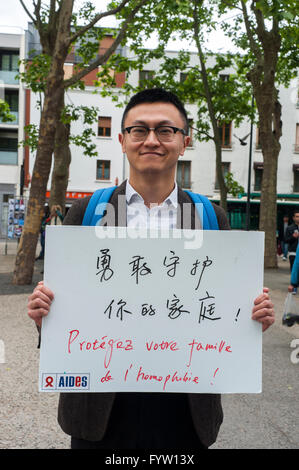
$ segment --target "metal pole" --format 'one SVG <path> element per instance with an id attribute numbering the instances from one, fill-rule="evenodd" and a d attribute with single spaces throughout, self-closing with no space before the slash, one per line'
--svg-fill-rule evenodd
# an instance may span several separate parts
<path id="1" fill-rule="evenodd" d="M 253 115 L 251 119 L 250 138 L 249 154 L 248 175 L 247 198 L 246 209 L 246 230 L 249 231 L 250 229 L 250 203 L 251 183 L 251 176 L 252 156 L 252 149 L 253 129 Z M 254 96 L 252 96 L 252 110 L 253 112 L 254 104 Z"/>

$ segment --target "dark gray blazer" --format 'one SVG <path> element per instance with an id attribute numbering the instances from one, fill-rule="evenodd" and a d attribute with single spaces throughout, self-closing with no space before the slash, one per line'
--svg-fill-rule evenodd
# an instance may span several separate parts
<path id="1" fill-rule="evenodd" d="M 116 393 L 61 393 L 59 402 L 58 413 L 58 421 L 62 429 L 65 433 L 77 438 L 93 441 L 99 441 L 104 437 Z M 223 417 L 221 402 L 221 396 L 218 394 L 188 394 L 191 413 L 196 430 L 200 440 L 207 448 L 215 442 Z M 91 197 L 87 197 L 74 203 L 68 212 L 64 220 L 64 224 L 69 225 L 81 225 L 86 208 Z M 110 203 L 114 206 L 116 218 L 120 225 L 126 226 L 126 214 L 121 214 L 120 220 L 117 216 L 117 201 L 118 195 L 125 195 L 126 182 L 123 182 L 114 192 L 111 198 Z M 230 228 L 225 213 L 222 208 L 213 204 L 217 217 L 220 230 L 229 230 Z M 189 196 L 178 187 L 178 202 L 182 209 L 184 204 L 191 202 Z M 195 208 L 193 205 L 192 220 L 197 217 Z M 194 228 L 185 226 L 184 228 Z"/>

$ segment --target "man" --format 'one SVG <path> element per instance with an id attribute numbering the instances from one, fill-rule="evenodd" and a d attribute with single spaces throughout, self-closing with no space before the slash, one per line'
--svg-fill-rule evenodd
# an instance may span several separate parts
<path id="1" fill-rule="evenodd" d="M 279 240 L 281 245 L 282 253 L 282 257 L 283 261 L 286 261 L 287 260 L 288 250 L 288 245 L 285 240 L 286 232 L 287 228 L 289 225 L 289 218 L 286 214 L 283 218 L 283 222 L 279 232 Z"/>
<path id="2" fill-rule="evenodd" d="M 293 213 L 293 224 L 289 225 L 286 230 L 285 241 L 288 245 L 289 254 L 290 270 L 292 271 L 293 264 L 296 256 L 296 251 L 298 243 L 299 231 L 299 210 L 295 210 Z"/>
<path id="3" fill-rule="evenodd" d="M 209 447 L 216 439 L 222 420 L 221 396 L 216 394 L 136 393 L 101 393 L 78 394 L 61 394 L 59 407 L 58 420 L 63 430 L 72 436 L 72 448 L 135 449 L 197 449 Z M 127 156 L 130 167 L 129 181 L 124 183 L 113 192 L 110 202 L 118 211 L 118 196 L 126 196 L 126 215 L 124 223 L 129 227 L 141 225 L 149 228 L 153 220 L 165 227 L 183 227 L 184 217 L 180 217 L 180 224 L 176 215 L 179 208 L 184 209 L 184 203 L 191 203 L 190 197 L 175 184 L 177 160 L 183 154 L 189 142 L 187 114 L 182 104 L 175 95 L 159 89 L 142 91 L 134 96 L 125 109 L 122 121 L 122 130 L 119 139 L 123 151 Z M 28 313 L 40 326 L 43 316 L 48 314 L 54 294 L 41 283 L 29 298 Z M 273 305 L 266 290 L 262 293 L 255 301 L 252 318 L 262 323 L 265 331 L 274 321 Z M 89 198 L 75 203 L 69 211 L 63 224 L 81 225 Z M 224 212 L 219 206 L 214 205 L 220 230 L 228 230 L 229 226 Z M 189 228 L 194 228 L 197 215 L 194 206 Z M 169 217 L 170 212 L 175 216 Z"/>

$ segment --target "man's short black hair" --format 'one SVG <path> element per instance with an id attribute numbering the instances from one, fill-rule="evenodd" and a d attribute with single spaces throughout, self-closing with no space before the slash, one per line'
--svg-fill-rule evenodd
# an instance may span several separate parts
<path id="1" fill-rule="evenodd" d="M 184 124 L 184 129 L 188 135 L 189 128 L 188 121 L 187 113 L 185 109 L 183 104 L 175 94 L 171 92 L 161 88 L 153 88 L 144 90 L 132 96 L 125 109 L 123 115 L 121 125 L 122 133 L 124 129 L 124 123 L 127 115 L 130 110 L 134 107 L 140 104 L 147 103 L 152 103 L 159 102 L 170 103 L 174 105 L 178 110 L 183 118 Z"/>

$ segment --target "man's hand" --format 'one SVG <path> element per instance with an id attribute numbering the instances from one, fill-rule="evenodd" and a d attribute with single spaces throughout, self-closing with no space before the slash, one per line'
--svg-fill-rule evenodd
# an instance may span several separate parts
<path id="1" fill-rule="evenodd" d="M 254 307 L 252 311 L 252 319 L 262 323 L 263 326 L 262 329 L 263 332 L 270 326 L 274 323 L 275 319 L 273 305 L 268 294 L 269 290 L 268 288 L 263 288 L 263 294 L 256 298 L 254 302 Z"/>
<path id="2" fill-rule="evenodd" d="M 38 284 L 31 295 L 29 296 L 28 301 L 28 313 L 29 317 L 33 319 L 40 328 L 42 323 L 42 318 L 48 314 L 50 309 L 51 304 L 54 298 L 53 292 L 48 288 L 44 286 L 44 282 L 42 281 L 38 283 Z"/>

